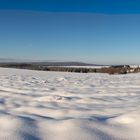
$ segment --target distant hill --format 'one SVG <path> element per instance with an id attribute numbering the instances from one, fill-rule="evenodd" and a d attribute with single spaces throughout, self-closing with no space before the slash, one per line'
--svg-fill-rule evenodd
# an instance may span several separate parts
<path id="1" fill-rule="evenodd" d="M 0 58 L 0 63 L 24 63 L 33 62 L 30 60 L 18 59 L 4 58 Z"/>
<path id="2" fill-rule="evenodd" d="M 0 58 L 0 64 L 20 64 L 18 63 L 22 64 L 22 63 L 26 64 L 24 63 L 28 64 L 32 64 L 44 66 L 100 66 L 102 65 L 94 64 L 80 62 L 75 62 L 77 61 L 73 62 L 71 62 L 67 61 L 69 62 L 65 61 L 67 62 L 53 61 L 39 61 L 25 60 L 10 59 Z"/>
<path id="3" fill-rule="evenodd" d="M 45 66 L 99 66 L 101 65 L 93 64 L 86 63 L 80 62 L 34 62 L 31 64 L 37 64 Z"/>

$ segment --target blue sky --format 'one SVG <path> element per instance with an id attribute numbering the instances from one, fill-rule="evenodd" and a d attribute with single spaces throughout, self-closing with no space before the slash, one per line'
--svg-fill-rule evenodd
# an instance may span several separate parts
<path id="1" fill-rule="evenodd" d="M 140 59 L 140 38 L 140 1 L 136 0 L 76 0 L 0 0 L 0 58 L 26 59 L 37 60 L 44 60 L 67 61 L 79 61 L 96 63 L 105 64 L 121 64 L 125 63 L 129 64 L 138 64 Z"/>

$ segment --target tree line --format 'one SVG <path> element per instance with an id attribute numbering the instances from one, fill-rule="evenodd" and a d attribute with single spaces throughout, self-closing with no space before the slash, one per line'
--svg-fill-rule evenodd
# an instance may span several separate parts
<path id="1" fill-rule="evenodd" d="M 128 65 L 113 66 L 107 67 L 95 68 L 91 68 L 75 67 L 69 67 L 53 66 L 47 66 L 35 64 L 23 63 L 17 63 L 11 64 L 3 63 L 5 64 L 0 64 L 0 67 L 14 68 L 25 69 L 35 70 L 46 71 L 53 71 L 68 72 L 85 73 L 100 73 L 117 74 L 122 74 L 133 73 L 140 72 L 140 68 L 139 67 L 133 68 L 132 68 Z"/>

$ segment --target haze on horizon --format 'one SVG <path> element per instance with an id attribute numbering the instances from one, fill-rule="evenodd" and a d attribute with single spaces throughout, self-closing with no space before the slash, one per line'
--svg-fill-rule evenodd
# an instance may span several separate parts
<path id="1" fill-rule="evenodd" d="M 113 0 L 115 1 L 107 0 L 88 0 L 89 1 L 83 0 L 63 0 L 65 1 L 59 0 L 20 0 L 22 1 L 14 0 L 0 0 L 0 20 L 1 18 L 0 27 L 0 58 L 24 59 L 33 60 L 44 60 L 67 61 L 72 61 L 89 62 L 99 64 L 140 64 L 140 54 L 139 56 L 140 48 L 140 42 L 139 38 L 140 34 L 140 1 L 136 0 L 137 1 Z"/>

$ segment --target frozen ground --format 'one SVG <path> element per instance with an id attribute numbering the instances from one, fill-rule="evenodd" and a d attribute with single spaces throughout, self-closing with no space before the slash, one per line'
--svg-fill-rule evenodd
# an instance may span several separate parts
<path id="1" fill-rule="evenodd" d="M 140 140 L 140 74 L 117 75 L 97 74 L 89 74 L 53 72 L 43 72 L 37 71 L 0 68 L 0 140 Z"/>

